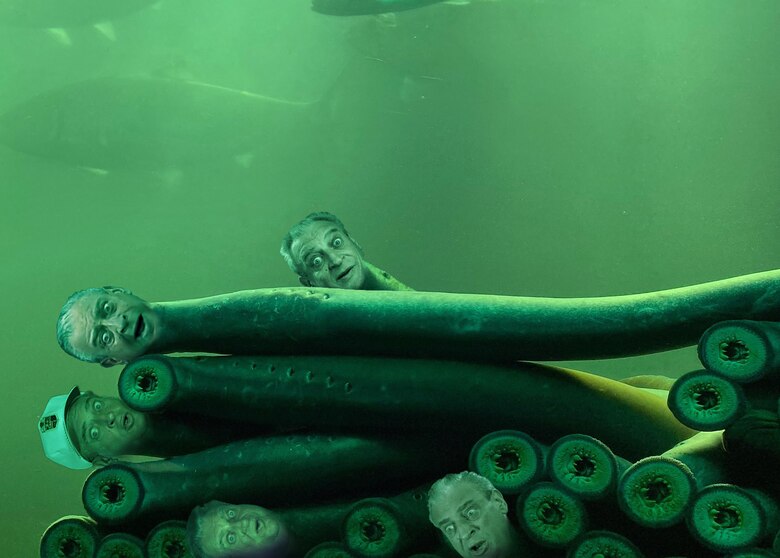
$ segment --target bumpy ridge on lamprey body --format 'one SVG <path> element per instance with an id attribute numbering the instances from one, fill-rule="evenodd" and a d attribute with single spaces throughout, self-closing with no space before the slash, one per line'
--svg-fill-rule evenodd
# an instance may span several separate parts
<path id="1" fill-rule="evenodd" d="M 43 533 L 40 543 L 40 558 L 94 558 L 101 536 L 94 521 L 90 518 L 81 516 L 70 515 L 61 518 L 51 524 Z"/>
<path id="2" fill-rule="evenodd" d="M 705 368 L 717 372 L 738 382 L 752 382 L 764 377 L 778 374 L 780 370 L 780 324 L 773 322 L 745 320 L 727 320 L 713 325 L 704 332 L 698 344 L 698 355 Z"/>
<path id="3" fill-rule="evenodd" d="M 172 457 L 201 451 L 221 444 L 272 433 L 276 428 L 260 426 L 251 422 L 226 419 L 215 421 L 209 417 L 194 413 L 146 413 L 147 426 L 143 436 L 139 441 L 139 445 L 133 450 L 133 454 L 158 457 Z"/>
<path id="4" fill-rule="evenodd" d="M 424 292 L 369 291 L 299 287 L 245 291 L 193 300 L 156 303 L 162 326 L 148 353 L 205 352 L 224 354 L 348 354 L 503 361 L 613 358 L 661 351 L 696 344 L 703 332 L 714 323 L 737 316 L 745 319 L 780 320 L 780 271 L 776 270 L 675 289 L 632 295 L 570 299 Z"/>
<path id="5" fill-rule="evenodd" d="M 493 430 L 515 428 L 547 440 L 578 431 L 602 440 L 622 456 L 632 460 L 663 451 L 695 433 L 677 421 L 661 399 L 638 388 L 592 374 L 533 363 L 516 363 L 504 366 L 448 361 L 331 356 L 315 357 L 171 357 L 156 355 L 135 360 L 120 374 L 119 393 L 129 406 L 142 411 L 197 412 L 225 419 L 251 421 L 263 427 L 311 428 L 350 433 L 424 432 L 451 435 L 455 424 L 460 437 L 475 440 Z"/>
<path id="6" fill-rule="evenodd" d="M 89 515 L 98 521 L 109 524 L 122 524 L 139 518 L 160 519 L 185 516 L 197 504 L 213 499 L 229 502 L 256 503 L 267 507 L 290 506 L 376 491 L 376 478 L 382 478 L 382 491 L 398 490 L 444 474 L 466 462 L 467 448 L 457 448 L 458 440 L 448 440 L 446 449 L 436 441 L 416 438 L 377 440 L 361 438 L 307 435 L 260 438 L 230 443 L 197 453 L 158 461 L 112 464 L 95 471 L 87 478 L 82 491 L 82 500 Z"/>

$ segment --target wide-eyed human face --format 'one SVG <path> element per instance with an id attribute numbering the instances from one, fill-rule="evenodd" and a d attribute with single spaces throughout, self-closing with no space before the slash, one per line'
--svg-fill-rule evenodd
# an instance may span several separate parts
<path id="1" fill-rule="evenodd" d="M 239 558 L 272 557 L 277 558 L 284 555 L 287 543 L 287 534 L 279 520 L 267 509 L 252 505 L 237 505 L 221 503 L 211 508 L 199 523 L 200 538 L 202 548 L 208 558 Z"/>
<path id="2" fill-rule="evenodd" d="M 341 228 L 329 221 L 313 221 L 291 244 L 291 256 L 305 275 L 301 277 L 312 286 L 349 289 L 360 289 L 365 281 L 365 270 L 360 249 Z"/>
<path id="3" fill-rule="evenodd" d="M 75 350 L 95 357 L 102 363 L 108 366 L 122 362 L 126 362 L 145 353 L 157 334 L 159 323 L 157 314 L 146 301 L 122 289 L 111 288 L 84 295 L 75 302 L 65 319 L 72 327 L 69 342 Z"/>
<path id="4" fill-rule="evenodd" d="M 78 396 L 68 409 L 66 415 L 66 423 L 70 437 L 84 458 L 91 461 L 98 457 L 117 457 L 123 455 L 133 454 L 139 446 L 148 426 L 147 418 L 144 414 L 130 409 L 121 399 L 114 397 L 102 397 L 89 392 L 85 392 Z"/>
<path id="5" fill-rule="evenodd" d="M 508 558 L 513 550 L 512 528 L 506 515 L 508 507 L 500 492 L 494 490 L 489 495 L 469 481 L 459 481 L 449 487 L 430 503 L 430 521 L 442 531 L 447 540 L 461 557 Z"/>

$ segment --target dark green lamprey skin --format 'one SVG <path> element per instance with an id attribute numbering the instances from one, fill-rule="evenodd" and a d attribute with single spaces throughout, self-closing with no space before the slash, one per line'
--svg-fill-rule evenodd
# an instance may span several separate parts
<path id="1" fill-rule="evenodd" d="M 389 558 L 411 552 L 416 549 L 433 547 L 437 539 L 437 531 L 428 519 L 427 496 L 427 486 L 388 498 L 367 498 L 356 503 L 346 514 L 342 527 L 342 539 L 350 550 L 359 556 L 371 558 Z"/>
<path id="2" fill-rule="evenodd" d="M 538 481 L 545 475 L 546 469 L 545 465 L 547 448 L 542 446 L 526 433 L 514 430 L 503 430 L 490 433 L 482 437 L 474 444 L 469 457 L 469 469 L 488 479 L 494 487 L 505 495 L 516 495 L 529 485 Z"/>
<path id="3" fill-rule="evenodd" d="M 698 344 L 698 355 L 704 367 L 739 382 L 752 382 L 767 376 L 780 376 L 780 324 L 772 322 L 747 320 L 728 320 L 715 324 L 705 331 Z"/>
<path id="4" fill-rule="evenodd" d="M 138 446 L 133 450 L 133 454 L 158 457 L 170 457 L 202 451 L 217 445 L 270 433 L 274 429 L 261 427 L 255 424 L 235 421 L 216 421 L 193 414 L 157 413 L 147 415 L 147 428 Z"/>
<path id="5" fill-rule="evenodd" d="M 379 491 L 393 491 L 424 482 L 461 468 L 466 460 L 468 448 L 458 446 L 458 440 L 447 440 L 446 444 L 416 438 L 411 440 L 354 438 L 301 435 L 252 439 L 218 446 L 198 453 L 158 461 L 112 464 L 95 471 L 87 478 L 82 491 L 82 500 L 87 513 L 100 523 L 121 524 L 141 519 L 184 518 L 195 506 L 213 499 L 238 503 L 252 503 L 271 508 L 284 507 L 375 493 Z"/>
<path id="6" fill-rule="evenodd" d="M 542 546 L 550 548 L 564 548 L 587 531 L 588 521 L 588 514 L 582 501 L 573 494 L 557 485 L 550 482 L 538 482 L 521 495 L 516 504 L 518 521 L 525 532 L 533 541 Z"/>
<path id="7" fill-rule="evenodd" d="M 42 535 L 40 546 L 40 558 L 94 558 L 101 537 L 93 520 L 89 518 L 80 516 L 66 516 L 51 524 Z"/>
<path id="8" fill-rule="evenodd" d="M 355 555 L 350 552 L 343 544 L 337 541 L 328 541 L 318 545 L 305 554 L 304 558 L 355 558 Z"/>
<path id="9" fill-rule="evenodd" d="M 615 455 L 607 445 L 595 438 L 581 434 L 571 434 L 558 439 L 549 449 L 547 463 L 548 473 L 551 479 L 583 500 L 588 501 L 600 500 L 609 496 L 614 497 L 620 474 L 632 464 L 628 461 Z"/>
<path id="10" fill-rule="evenodd" d="M 370 291 L 316 288 L 278 288 L 239 292 L 199 299 L 155 304 L 161 320 L 158 339 L 147 349 L 147 353 L 202 352 L 225 354 L 348 354 L 497 361 L 613 358 L 662 351 L 696 344 L 703 332 L 713 324 L 726 319 L 780 320 L 780 271 L 770 271 L 681 288 L 633 295 L 585 298 L 548 298 L 405 291 Z"/>
<path id="11" fill-rule="evenodd" d="M 686 519 L 689 530 L 703 545 L 716 551 L 726 553 L 740 550 L 755 546 L 768 537 L 770 527 L 777 530 L 777 518 L 768 513 L 770 507 L 776 510 L 777 504 L 771 502 L 767 496 L 757 491 L 743 488 L 730 484 L 712 484 L 700 491 L 688 512 Z"/>
<path id="12" fill-rule="evenodd" d="M 124 533 L 113 533 L 103 538 L 97 550 L 95 558 L 146 558 L 145 554 L 143 541 L 137 537 Z"/>
<path id="13" fill-rule="evenodd" d="M 169 520 L 159 524 L 149 532 L 144 543 L 146 555 L 146 558 L 194 558 L 187 543 L 186 526 L 186 522 L 182 520 Z"/>
<path id="14" fill-rule="evenodd" d="M 343 357 L 185 357 L 147 356 L 133 362 L 120 374 L 119 393 L 129 406 L 144 411 L 199 412 L 221 418 L 250 421 L 263 426 L 387 434 L 392 431 L 432 432 L 447 440 L 455 433 L 470 444 L 491 431 L 511 428 L 523 431 L 537 439 L 549 441 L 575 431 L 601 439 L 618 454 L 632 460 L 662 452 L 694 433 L 676 420 L 662 399 L 626 384 L 591 374 L 538 364 L 520 363 L 504 366 L 461 362 Z"/>
<path id="15" fill-rule="evenodd" d="M 644 554 L 627 538 L 617 533 L 605 530 L 596 530 L 588 532 L 578 541 L 573 544 L 569 549 L 567 554 L 567 558 L 593 558 L 597 557 L 612 558 L 644 558 Z"/>

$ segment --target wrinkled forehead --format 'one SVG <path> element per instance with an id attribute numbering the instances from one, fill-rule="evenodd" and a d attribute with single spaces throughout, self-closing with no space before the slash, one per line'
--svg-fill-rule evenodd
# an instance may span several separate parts
<path id="1" fill-rule="evenodd" d="M 85 346 L 88 341 L 87 336 L 99 297 L 104 296 L 100 293 L 90 293 L 76 300 L 71 307 L 63 317 L 63 325 L 66 330 L 70 332 L 70 341 L 75 346 Z"/>
<path id="2" fill-rule="evenodd" d="M 472 501 L 476 503 L 485 503 L 488 499 L 483 490 L 468 481 L 461 480 L 457 482 L 453 483 L 439 491 L 434 498 L 430 500 L 430 511 L 431 519 L 435 522 L 436 517 L 443 517 L 454 513 L 467 502 Z"/>
<path id="3" fill-rule="evenodd" d="M 203 549 L 209 557 L 219 555 L 219 548 L 218 544 L 220 533 L 227 525 L 221 514 L 224 505 L 210 509 L 206 514 L 201 517 L 198 527 L 199 535 Z"/>
<path id="4" fill-rule="evenodd" d="M 326 236 L 332 232 L 338 233 L 344 236 L 347 236 L 340 227 L 334 223 L 329 221 L 314 221 L 302 229 L 291 244 L 291 251 L 294 256 L 298 257 L 308 248 L 312 245 L 323 241 Z"/>

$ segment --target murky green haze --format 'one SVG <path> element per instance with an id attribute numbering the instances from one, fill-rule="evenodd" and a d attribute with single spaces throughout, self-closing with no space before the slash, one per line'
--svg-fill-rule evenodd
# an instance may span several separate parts
<path id="1" fill-rule="evenodd" d="M 65 514 L 82 513 L 79 490 L 87 473 L 63 469 L 44 459 L 35 426 L 47 398 L 78 386 L 113 395 L 118 371 L 77 362 L 59 351 L 53 328 L 60 305 L 71 292 L 87 286 L 121 285 L 152 301 L 197 297 L 243 289 L 296 284 L 278 253 L 279 241 L 290 225 L 315 209 L 336 213 L 366 250 L 367 258 L 417 289 L 544 296 L 591 296 L 659 290 L 780 267 L 777 220 L 780 216 L 780 64 L 780 5 L 773 0 L 553 1 L 507 0 L 462 6 L 439 5 L 390 17 L 331 18 L 310 12 L 308 0 L 256 1 L 164 0 L 157 6 L 114 21 L 115 41 L 89 27 L 70 29 L 70 47 L 43 30 L 6 26 L 0 32 L 0 114 L 37 94 L 96 77 L 177 76 L 290 101 L 312 102 L 303 121 L 284 112 L 255 127 L 262 150 L 243 145 L 252 132 L 242 128 L 219 137 L 198 137 L 176 110 L 176 98 L 150 121 L 135 119 L 132 105 L 103 98 L 96 132 L 85 135 L 85 154 L 99 149 L 104 128 L 133 119 L 138 151 L 122 152 L 123 167 L 86 171 L 73 155 L 52 149 L 45 158 L 0 147 L 2 286 L 4 294 L 0 362 L 4 376 L 0 537 L 8 557 L 36 556 L 39 537 L 48 524 Z M 698 366 L 693 348 L 669 353 L 608 362 L 576 362 L 569 366 L 617 377 L 638 373 L 681 374 Z M 216 153 L 185 165 L 151 165 L 143 145 L 169 136 L 181 145 Z M 57 125 L 84 128 L 97 112 L 85 102 L 64 106 Z M 241 164 L 217 151 L 216 146 L 239 144 Z M 33 130 L 43 145 L 51 127 Z"/>

